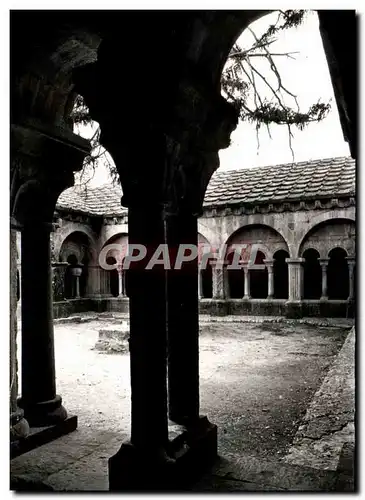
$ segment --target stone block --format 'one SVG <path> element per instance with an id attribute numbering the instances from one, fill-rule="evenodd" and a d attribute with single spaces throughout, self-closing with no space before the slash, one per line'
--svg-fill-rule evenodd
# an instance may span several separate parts
<path id="1" fill-rule="evenodd" d="M 94 349 L 104 352 L 111 353 L 115 352 L 118 353 L 124 353 L 129 351 L 129 340 L 130 332 L 129 325 L 127 321 L 122 321 L 119 325 L 115 325 L 103 328 L 99 330 L 99 336 L 98 340 L 95 345 Z"/>

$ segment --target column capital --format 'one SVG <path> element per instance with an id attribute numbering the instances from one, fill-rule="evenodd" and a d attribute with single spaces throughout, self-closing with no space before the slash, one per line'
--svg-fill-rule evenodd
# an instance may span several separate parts
<path id="1" fill-rule="evenodd" d="M 286 263 L 291 264 L 297 264 L 299 265 L 304 263 L 305 261 L 305 259 L 303 258 L 286 258 L 285 261 Z"/>
<path id="2" fill-rule="evenodd" d="M 26 220 L 52 221 L 55 205 L 61 192 L 74 184 L 74 172 L 82 168 L 84 158 L 90 151 L 90 143 L 69 131 L 67 137 L 56 134 L 56 130 L 40 130 L 34 127 L 16 124 L 11 124 L 11 190 L 10 195 L 11 215 L 18 223 L 22 223 Z"/>
<path id="3" fill-rule="evenodd" d="M 321 264 L 328 264 L 328 263 L 330 259 L 328 258 L 318 258 L 318 262 Z"/>
<path id="4" fill-rule="evenodd" d="M 347 260 L 349 265 L 357 263 L 356 262 L 356 256 L 347 256 L 346 259 Z"/>

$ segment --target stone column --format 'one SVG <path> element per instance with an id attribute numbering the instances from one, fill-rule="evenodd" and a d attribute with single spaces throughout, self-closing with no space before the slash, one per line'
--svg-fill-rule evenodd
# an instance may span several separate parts
<path id="1" fill-rule="evenodd" d="M 63 406 L 61 397 L 56 394 L 56 386 L 54 352 L 53 309 L 51 276 L 50 233 L 53 229 L 52 224 L 35 220 L 23 225 L 21 241 L 22 257 L 21 267 L 22 273 L 21 293 L 22 299 L 22 394 L 18 405 L 24 409 L 25 415 L 31 426 L 41 426 L 53 424 L 66 419 L 67 413 Z"/>
<path id="2" fill-rule="evenodd" d="M 161 244 L 197 243 L 197 216 L 201 213 L 205 191 L 212 174 L 219 164 L 218 150 L 229 145 L 231 132 L 237 124 L 237 111 L 212 87 L 206 88 L 186 67 L 172 68 L 148 87 L 148 95 L 144 101 L 125 99 L 124 85 L 120 78 L 116 86 L 115 60 L 125 44 L 122 31 L 117 43 L 111 38 L 103 40 L 98 49 L 98 61 L 74 70 L 75 90 L 83 95 L 93 117 L 101 124 L 100 141 L 113 157 L 120 175 L 123 192 L 123 205 L 128 207 L 129 244 L 146 245 L 149 256 Z M 215 458 L 217 446 L 216 427 L 199 417 L 198 340 L 198 291 L 197 258 L 184 267 L 184 272 L 166 271 L 161 265 L 149 270 L 143 269 L 141 260 L 128 270 L 130 305 L 130 342 L 132 409 L 132 428 L 131 445 L 124 444 L 118 453 L 109 460 L 109 483 L 111 491 L 122 489 L 141 489 L 141 480 L 145 489 L 167 489 L 179 475 L 181 482 L 190 473 Z M 166 337 L 168 338 L 169 388 L 169 416 L 176 421 L 185 423 L 184 433 L 179 427 L 179 438 L 169 443 L 167 430 L 166 357 Z M 158 57 L 163 47 L 159 46 L 159 38 L 148 35 L 153 51 Z M 116 95 L 117 102 L 112 110 L 107 104 L 107 95 Z M 134 58 L 128 58 L 128 68 L 135 67 Z M 136 96 L 146 86 L 137 83 Z M 154 72 L 162 61 L 153 61 Z M 90 78 L 96 83 L 90 92 Z M 142 31 L 151 30 L 149 21 Z M 144 141 L 143 148 L 140 143 L 142 136 Z"/>
<path id="3" fill-rule="evenodd" d="M 225 266 L 218 263 L 212 260 L 211 263 L 212 269 L 213 299 L 222 299 L 226 298 L 226 293 L 227 289 L 224 283 L 228 281 L 223 278 L 225 278 L 226 270 Z"/>
<path id="4" fill-rule="evenodd" d="M 80 277 L 82 273 L 82 264 L 79 264 L 71 269 L 71 273 L 74 278 L 75 290 L 75 298 L 78 299 L 80 298 Z"/>
<path id="5" fill-rule="evenodd" d="M 26 437 L 29 433 L 29 425 L 27 421 L 24 417 L 24 410 L 18 407 L 17 400 L 18 393 L 17 352 L 17 284 L 16 237 L 16 230 L 11 228 L 10 233 L 10 357 L 9 361 L 10 371 L 10 435 L 11 441 Z"/>
<path id="6" fill-rule="evenodd" d="M 348 300 L 353 300 L 354 298 L 354 277 L 355 279 L 354 270 L 356 262 L 355 257 L 351 256 L 352 257 L 347 257 L 349 272 L 349 295 Z"/>
<path id="7" fill-rule="evenodd" d="M 95 299 L 102 299 L 101 282 L 101 270 L 102 270 L 97 262 L 92 262 L 89 266 L 88 271 L 87 294 L 88 297 Z"/>
<path id="8" fill-rule="evenodd" d="M 302 298 L 303 294 L 303 269 L 302 265 L 305 259 L 302 258 L 286 258 L 285 260 L 288 265 L 288 273 L 289 287 L 288 285 L 289 293 L 289 301 L 300 302 Z"/>
<path id="9" fill-rule="evenodd" d="M 268 271 L 268 299 L 272 299 L 274 296 L 274 274 L 273 270 L 274 260 L 270 260 L 264 259 L 264 262 Z"/>
<path id="10" fill-rule="evenodd" d="M 203 287 L 202 272 L 199 266 L 198 269 L 198 296 L 199 300 L 203 298 L 204 298 Z"/>
<path id="11" fill-rule="evenodd" d="M 164 455 L 168 440 L 167 429 L 167 393 L 166 326 L 167 314 L 166 305 L 165 272 L 162 266 L 156 266 L 151 269 L 146 269 L 147 264 L 158 246 L 164 242 L 164 235 L 165 229 L 161 206 L 129 206 L 128 224 L 129 228 L 128 236 L 130 245 L 134 244 L 143 245 L 147 250 L 147 257 L 142 261 L 132 262 L 129 271 L 130 345 L 131 382 L 132 405 L 131 442 L 138 449 L 147 451 L 151 456 Z"/>
<path id="12" fill-rule="evenodd" d="M 121 298 L 125 297 L 126 296 L 125 285 L 125 272 L 123 269 L 119 268 L 118 271 L 118 297 Z"/>
<path id="13" fill-rule="evenodd" d="M 246 262 L 244 265 L 243 263 L 244 277 L 244 297 L 242 297 L 246 300 L 248 300 L 251 298 L 250 291 L 250 273 L 249 266 Z"/>
<path id="14" fill-rule="evenodd" d="M 167 317 L 168 333 L 168 374 L 169 416 L 172 421 L 182 424 L 190 425 L 198 420 L 199 414 L 199 329 L 198 306 L 198 256 L 192 260 L 181 263 L 181 268 L 173 268 L 167 271 L 167 303 L 168 313 Z M 167 215 L 166 226 L 166 238 L 171 255 L 176 255 L 184 250 L 180 245 L 191 245 L 197 250 L 197 216 L 187 213 Z M 190 250 L 186 248 L 183 253 L 190 254 Z"/>
<path id="15" fill-rule="evenodd" d="M 321 267 L 322 273 L 322 290 L 320 300 L 327 300 L 328 298 L 327 283 L 327 271 L 329 259 L 327 258 L 320 258 L 319 260 L 318 258 Z"/>

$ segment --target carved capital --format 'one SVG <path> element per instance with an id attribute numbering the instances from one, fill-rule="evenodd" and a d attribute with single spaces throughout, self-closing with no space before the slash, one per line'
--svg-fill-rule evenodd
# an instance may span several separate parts
<path id="1" fill-rule="evenodd" d="M 74 171 L 81 170 L 85 155 L 90 151 L 89 142 L 72 134 L 67 139 L 50 135 L 36 129 L 12 124 L 11 134 L 11 217 L 21 223 L 32 220 L 51 221 L 57 200 L 61 192 L 74 184 Z"/>

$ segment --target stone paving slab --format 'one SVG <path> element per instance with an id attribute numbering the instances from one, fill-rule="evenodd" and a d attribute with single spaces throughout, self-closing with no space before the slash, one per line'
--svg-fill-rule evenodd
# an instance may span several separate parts
<path id="1" fill-rule="evenodd" d="M 355 439 L 354 417 L 355 401 L 355 328 L 353 327 L 347 337 L 341 350 L 321 386 L 315 395 L 297 432 L 288 454 L 284 459 L 287 463 L 306 465 L 320 469 L 336 470 L 341 452 L 345 443 L 354 443 Z"/>

